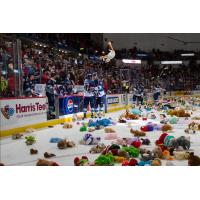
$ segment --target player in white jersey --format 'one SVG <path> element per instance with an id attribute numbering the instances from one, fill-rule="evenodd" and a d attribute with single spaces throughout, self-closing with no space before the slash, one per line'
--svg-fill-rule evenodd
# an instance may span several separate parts
<path id="1" fill-rule="evenodd" d="M 103 114 L 105 99 L 105 93 L 103 83 L 101 80 L 100 81 L 96 75 L 96 79 L 94 80 L 95 84 L 95 110 L 96 116 L 101 117 Z"/>
<path id="2" fill-rule="evenodd" d="M 88 106 L 90 105 L 91 112 L 91 116 L 93 119 L 94 115 L 94 91 L 95 85 L 93 80 L 92 79 L 92 74 L 88 74 L 85 80 L 84 81 L 84 100 L 83 104 L 84 104 L 83 106 L 84 118 L 86 118 L 86 114 Z"/>
<path id="3" fill-rule="evenodd" d="M 137 86 L 133 88 L 133 104 L 137 104 L 137 105 L 141 104 L 142 105 L 143 104 L 144 94 L 144 87 L 140 84 L 141 85 L 137 85 Z"/>
<path id="4" fill-rule="evenodd" d="M 160 94 L 161 96 L 161 92 L 162 88 L 158 85 L 155 85 L 153 88 L 153 96 L 154 104 L 157 105 L 158 105 L 159 99 Z"/>

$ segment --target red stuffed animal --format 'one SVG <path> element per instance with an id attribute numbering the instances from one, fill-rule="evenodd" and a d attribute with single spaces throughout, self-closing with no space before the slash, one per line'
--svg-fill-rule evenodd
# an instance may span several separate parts
<path id="1" fill-rule="evenodd" d="M 136 159 L 132 158 L 133 159 L 128 160 L 130 161 L 126 160 L 122 162 L 122 166 L 135 166 L 139 163 L 138 162 Z"/>
<path id="2" fill-rule="evenodd" d="M 155 141 L 155 144 L 161 148 L 162 150 L 163 151 L 167 149 L 163 144 L 164 142 L 165 137 L 169 134 L 166 133 L 164 133 L 160 135 L 159 139 Z"/>
<path id="3" fill-rule="evenodd" d="M 137 141 L 133 141 L 131 144 L 133 147 L 138 148 L 142 145 L 142 144 L 140 140 L 135 140 Z"/>

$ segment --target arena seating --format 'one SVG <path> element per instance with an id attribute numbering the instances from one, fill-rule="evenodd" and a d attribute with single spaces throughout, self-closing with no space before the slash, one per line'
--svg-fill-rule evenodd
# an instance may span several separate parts
<path id="1" fill-rule="evenodd" d="M 107 94 L 108 93 L 122 93 L 123 91 L 121 87 L 123 81 L 117 68 L 114 62 L 106 64 L 101 62 L 96 59 L 89 59 L 91 55 L 93 58 L 98 57 L 102 49 L 98 48 L 94 42 L 90 41 L 87 34 L 67 34 L 67 39 L 65 34 L 16 34 L 22 41 L 22 52 L 23 74 L 24 81 L 30 74 L 34 74 L 35 83 L 44 83 L 48 80 L 44 78 L 47 74 L 51 76 L 53 74 L 57 84 L 60 85 L 69 73 L 72 81 L 77 85 L 82 85 L 86 73 L 90 73 L 97 72 L 99 76 L 103 78 Z M 159 79 L 162 86 L 169 90 L 195 90 L 200 84 L 200 67 L 195 61 L 199 56 L 199 52 L 195 52 L 195 57 L 190 62 L 189 66 L 179 65 L 178 68 L 173 68 L 172 66 L 168 66 L 168 70 L 165 71 Z M 150 52 L 145 52 L 135 47 L 128 50 L 126 49 L 116 50 L 116 59 L 129 58 L 138 58 L 138 55 L 145 54 L 149 56 L 142 58 L 147 60 L 148 65 L 142 65 L 137 72 L 139 75 L 139 81 L 143 81 L 148 88 L 161 73 L 163 69 L 160 65 L 152 65 L 151 60 L 173 59 L 175 60 L 180 58 L 180 54 L 187 51 L 180 50 L 176 50 L 173 52 L 163 52 L 154 49 Z M 1 97 L 10 96 L 14 96 L 14 75 L 15 71 L 13 67 L 13 60 L 12 43 L 1 38 L 0 45 L 0 72 L 1 80 L 0 95 Z M 131 87 L 136 81 L 132 79 L 128 81 Z"/>

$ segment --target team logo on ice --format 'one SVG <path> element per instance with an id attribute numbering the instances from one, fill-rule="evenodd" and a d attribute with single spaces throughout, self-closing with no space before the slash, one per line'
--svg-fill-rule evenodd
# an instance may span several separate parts
<path id="1" fill-rule="evenodd" d="M 10 117 L 14 115 L 14 111 L 15 112 L 13 108 L 9 107 L 9 105 L 7 105 L 3 108 L 1 108 L 1 112 L 6 119 L 10 119 Z"/>
<path id="2" fill-rule="evenodd" d="M 73 111 L 73 103 L 72 99 L 68 99 L 67 103 L 67 107 L 70 113 L 71 112 Z"/>

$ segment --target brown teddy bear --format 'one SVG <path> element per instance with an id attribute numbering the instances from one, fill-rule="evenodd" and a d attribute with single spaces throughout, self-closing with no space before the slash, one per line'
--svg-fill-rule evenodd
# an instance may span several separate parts
<path id="1" fill-rule="evenodd" d="M 96 130 L 95 127 L 90 127 L 89 129 L 88 127 L 88 132 L 94 132 Z"/>
<path id="2" fill-rule="evenodd" d="M 187 160 L 189 156 L 189 152 L 181 151 L 175 151 L 174 154 L 174 159 L 179 160 Z"/>
<path id="3" fill-rule="evenodd" d="M 151 166 L 161 166 L 162 164 L 161 160 L 157 158 L 156 157 L 153 161 L 152 159 Z"/>
<path id="4" fill-rule="evenodd" d="M 190 122 L 192 123 L 188 124 L 188 128 L 185 129 L 185 133 L 190 134 L 195 133 L 197 133 L 195 132 L 200 130 L 200 124 L 195 122 Z"/>
<path id="5" fill-rule="evenodd" d="M 200 158 L 198 156 L 194 155 L 194 152 L 190 152 L 189 154 L 188 161 L 188 166 L 200 166 Z"/>
<path id="6" fill-rule="evenodd" d="M 124 119 L 122 119 L 124 118 L 120 116 L 118 122 L 121 123 L 126 123 L 126 120 Z"/>
<path id="7" fill-rule="evenodd" d="M 128 109 L 127 109 L 125 113 L 125 118 L 129 120 L 132 120 L 139 119 L 139 116 L 134 114 L 130 113 Z"/>
<path id="8" fill-rule="evenodd" d="M 168 150 L 164 150 L 162 153 L 163 156 L 162 157 L 163 159 L 168 160 L 173 160 L 173 157 L 171 156 L 169 151 Z"/>
<path id="9" fill-rule="evenodd" d="M 102 143 L 100 143 L 95 146 L 91 148 L 89 152 L 94 154 L 95 153 L 100 153 L 107 147 Z"/>
<path id="10" fill-rule="evenodd" d="M 146 133 L 141 131 L 135 130 L 134 131 L 131 127 L 130 132 L 136 137 L 141 137 L 146 136 Z"/>
<path id="11" fill-rule="evenodd" d="M 172 116 L 183 117 L 190 117 L 190 114 L 184 111 L 186 110 L 182 109 L 176 109 L 174 110 L 170 110 L 169 109 L 168 114 Z"/>
<path id="12" fill-rule="evenodd" d="M 59 166 L 56 162 L 50 161 L 43 159 L 39 159 L 36 164 L 36 166 Z"/>
<path id="13" fill-rule="evenodd" d="M 45 158 L 50 158 L 56 156 L 56 155 L 51 153 L 45 152 L 44 155 Z"/>
<path id="14" fill-rule="evenodd" d="M 193 121 L 193 123 L 192 121 L 189 125 L 188 123 L 188 127 L 189 129 L 200 130 L 200 124 Z"/>
<path id="15" fill-rule="evenodd" d="M 12 139 L 14 140 L 21 139 L 23 136 L 23 134 L 17 133 L 16 134 L 12 134 Z"/>
<path id="16" fill-rule="evenodd" d="M 65 149 L 69 147 L 74 147 L 75 145 L 76 144 L 72 141 L 71 141 L 64 139 L 65 140 L 60 140 L 62 141 L 58 142 L 57 147 L 60 149 Z"/>
<path id="17" fill-rule="evenodd" d="M 162 149 L 158 146 L 156 147 L 152 150 L 152 152 L 155 158 L 159 158 L 162 159 L 163 158 Z"/>
<path id="18" fill-rule="evenodd" d="M 128 120 L 134 120 L 139 119 L 139 116 L 137 115 L 133 115 L 135 114 L 130 113 L 128 109 L 126 109 L 126 112 L 119 117 L 119 119 L 123 119 L 124 118 Z"/>
<path id="19" fill-rule="evenodd" d="M 30 149 L 30 153 L 31 155 L 38 154 L 38 150 L 34 149 Z"/>
<path id="20" fill-rule="evenodd" d="M 105 133 L 115 133 L 116 131 L 112 128 L 107 127 L 105 128 L 104 129 Z"/>
<path id="21" fill-rule="evenodd" d="M 171 131 L 172 130 L 172 126 L 168 124 L 164 124 L 161 128 L 161 131 L 164 132 Z"/>
<path id="22" fill-rule="evenodd" d="M 68 129 L 73 127 L 72 124 L 66 123 L 64 123 L 63 128 Z"/>

